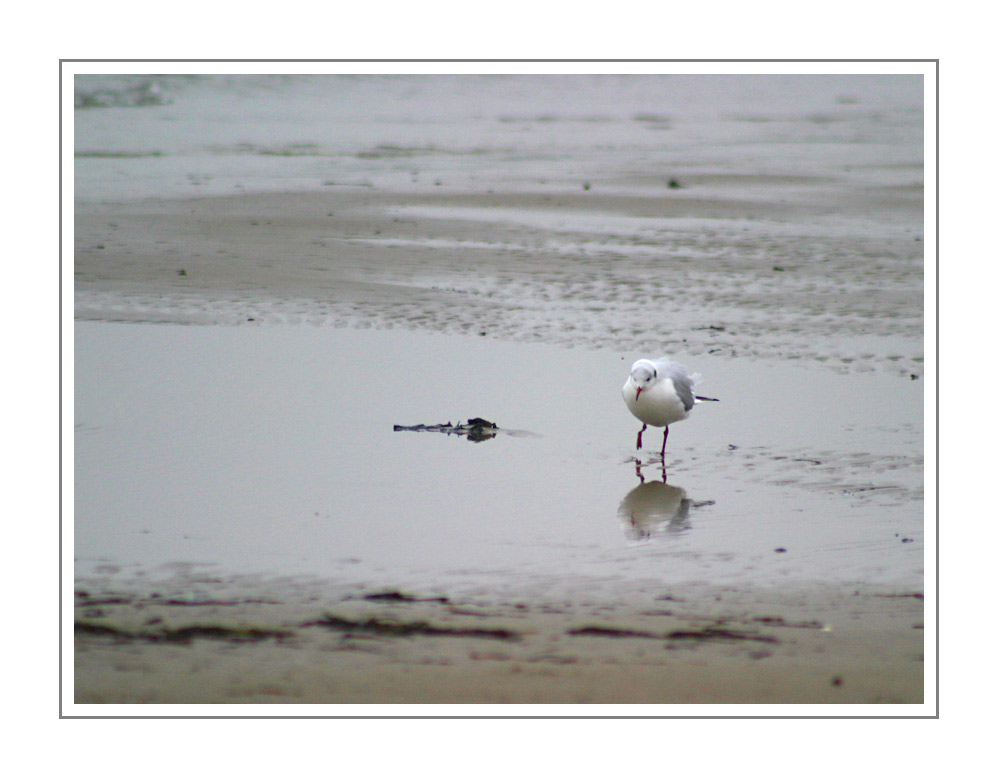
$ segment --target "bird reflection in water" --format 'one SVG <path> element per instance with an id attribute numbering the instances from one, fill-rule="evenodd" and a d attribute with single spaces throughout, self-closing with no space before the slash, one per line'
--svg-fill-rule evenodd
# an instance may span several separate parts
<path id="1" fill-rule="evenodd" d="M 689 517 L 691 509 L 713 504 L 713 501 L 700 502 L 694 503 L 687 495 L 685 490 L 658 480 L 646 481 L 641 472 L 640 465 L 636 467 L 640 483 L 625 496 L 618 509 L 618 516 L 625 534 L 631 540 L 646 540 L 658 534 L 679 533 L 691 528 Z"/>

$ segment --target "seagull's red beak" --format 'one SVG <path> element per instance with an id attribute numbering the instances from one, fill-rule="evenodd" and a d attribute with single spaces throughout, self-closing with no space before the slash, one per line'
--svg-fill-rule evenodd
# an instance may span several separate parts
<path id="1" fill-rule="evenodd" d="M 636 395 L 635 400 L 636 402 L 638 398 L 639 399 L 642 389 L 641 387 L 636 387 Z"/>

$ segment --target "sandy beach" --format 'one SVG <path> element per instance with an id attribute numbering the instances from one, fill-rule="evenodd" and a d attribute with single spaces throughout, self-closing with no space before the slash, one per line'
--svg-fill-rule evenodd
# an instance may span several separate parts
<path id="1" fill-rule="evenodd" d="M 335 170 L 298 189 L 240 191 L 225 174 L 192 178 L 184 150 L 122 148 L 109 129 L 83 127 L 77 140 L 74 280 L 76 331 L 76 454 L 73 701 L 82 712 L 114 705 L 285 704 L 369 706 L 480 705 L 586 706 L 637 705 L 629 715 L 696 715 L 696 705 L 878 706 L 873 715 L 923 715 L 935 604 L 925 584 L 923 284 L 919 145 L 907 136 L 910 108 L 868 121 L 860 85 L 828 91 L 828 109 L 801 119 L 818 163 L 734 165 L 682 157 L 652 167 L 634 137 L 685 138 L 681 118 L 635 112 L 625 121 L 574 117 L 559 131 L 588 150 L 594 126 L 614 135 L 613 158 L 566 153 L 564 161 L 510 145 L 451 148 L 436 125 L 437 145 L 383 132 L 345 152 L 281 142 L 210 147 L 219 165 L 252 148 L 252 164 L 331 164 Z M 618 396 L 632 358 L 676 353 L 702 373 L 721 403 L 674 427 L 664 463 L 634 448 L 635 425 Z M 481 443 L 392 429 L 480 416 L 496 420 L 504 433 Z M 109 195 L 116 170 L 127 188 L 162 178 L 198 191 Z M 877 160 L 894 121 L 912 159 Z M 723 116 L 742 132 L 784 132 L 733 109 Z M 563 120 L 533 113 L 528 126 L 542 134 Z M 500 113 L 495 125 L 505 133 L 528 121 Z M 842 128 L 843 152 L 827 135 Z"/>
<path id="2" fill-rule="evenodd" d="M 195 602 L 171 597 L 169 590 L 134 594 L 78 588 L 76 602 L 76 703 L 163 704 L 360 704 L 585 705 L 870 704 L 908 706 L 923 702 L 923 603 L 921 595 L 872 592 L 748 591 L 733 589 L 669 589 L 642 602 L 547 601 L 537 596 L 522 601 L 462 600 L 392 590 L 360 590 L 335 600 L 275 601 L 274 590 L 243 590 L 237 598 Z M 632 715 L 654 715 L 662 709 L 636 709 Z"/>

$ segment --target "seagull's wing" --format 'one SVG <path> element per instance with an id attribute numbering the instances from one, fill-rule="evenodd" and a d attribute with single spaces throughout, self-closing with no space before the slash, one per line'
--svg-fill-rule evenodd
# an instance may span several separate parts
<path id="1" fill-rule="evenodd" d="M 688 411 L 695 405 L 695 398 L 693 392 L 693 388 L 695 381 L 695 377 L 691 376 L 684 366 L 666 361 L 666 364 L 659 368 L 659 374 L 660 378 L 668 378 L 672 380 L 675 390 L 682 402 L 685 409 Z"/>

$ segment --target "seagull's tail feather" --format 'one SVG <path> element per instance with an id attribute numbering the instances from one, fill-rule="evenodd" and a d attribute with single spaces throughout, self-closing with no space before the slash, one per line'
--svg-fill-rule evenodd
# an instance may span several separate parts
<path id="1" fill-rule="evenodd" d="M 695 385 L 701 381 L 702 377 L 700 373 L 694 373 L 689 376 L 691 385 Z M 694 399 L 699 402 L 708 401 L 716 402 L 720 400 L 719 399 L 700 396 L 695 396 Z"/>

